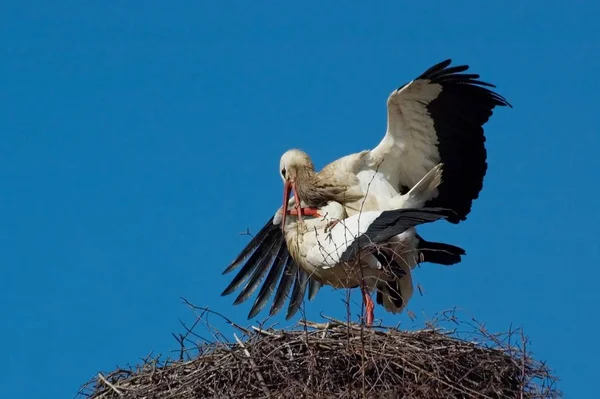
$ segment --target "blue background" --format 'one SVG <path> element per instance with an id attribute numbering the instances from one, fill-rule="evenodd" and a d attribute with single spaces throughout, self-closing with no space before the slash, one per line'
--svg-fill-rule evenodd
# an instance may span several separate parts
<path id="1" fill-rule="evenodd" d="M 318 168 L 343 155 L 376 146 L 385 131 L 385 100 L 391 91 L 443 59 L 452 58 L 455 64 L 468 64 L 512 103 L 515 109 L 498 109 L 486 127 L 489 167 L 484 188 L 467 222 L 457 226 L 441 223 L 424 227 L 424 236 L 466 247 L 468 253 L 463 262 L 452 269 L 428 264 L 417 270 L 414 279 L 425 289 L 425 296 L 415 295 L 409 307 L 422 322 L 435 313 L 457 305 L 484 322 L 494 332 L 521 325 L 532 339 L 530 346 L 537 358 L 548 361 L 561 379 L 559 386 L 569 397 L 589 397 L 588 384 L 596 378 L 598 279 L 598 150 L 599 30 L 596 25 L 600 3 L 591 1 L 558 2 L 381 2 L 368 6 L 355 2 L 292 2 L 23 1 L 0 4 L 0 265 L 0 344 L 4 358 L 0 365 L 0 385 L 5 398 L 69 398 L 99 370 L 109 371 L 128 362 L 134 363 L 150 352 L 167 354 L 178 347 L 170 333 L 183 331 L 177 319 L 193 320 L 193 315 L 179 297 L 223 313 L 243 325 L 252 301 L 233 308 L 233 297 L 219 297 L 232 276 L 220 273 L 249 239 L 238 231 L 257 231 L 280 204 L 282 184 L 277 170 L 281 153 L 295 146 L 310 152 Z M 325 288 L 306 308 L 309 319 L 320 320 L 319 312 L 343 318 L 345 293 Z M 394 316 L 377 307 L 375 315 L 387 324 L 413 324 L 406 314 Z"/>

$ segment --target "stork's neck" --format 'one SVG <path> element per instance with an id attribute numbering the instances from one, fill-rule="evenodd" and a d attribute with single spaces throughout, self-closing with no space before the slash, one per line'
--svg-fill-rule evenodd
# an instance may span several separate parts
<path id="1" fill-rule="evenodd" d="M 315 171 L 308 168 L 303 168 L 298 170 L 296 177 L 296 188 L 301 199 L 307 206 L 317 208 L 323 205 L 322 201 L 316 198 L 315 196 L 319 190 L 320 183 Z"/>
<path id="2" fill-rule="evenodd" d="M 296 180 L 297 184 L 310 184 L 308 185 L 314 184 L 317 179 L 318 181 L 316 173 L 313 169 L 311 169 L 307 167 L 305 168 L 299 168 L 297 171 Z"/>
<path id="3" fill-rule="evenodd" d="M 362 197 L 362 195 L 357 195 L 349 191 L 347 186 L 341 184 L 333 179 L 325 177 L 310 170 L 306 170 L 302 174 L 298 174 L 296 180 L 297 190 L 301 199 L 307 207 L 319 208 L 326 205 L 330 201 L 338 202 L 343 204 L 350 201 L 354 201 Z"/>

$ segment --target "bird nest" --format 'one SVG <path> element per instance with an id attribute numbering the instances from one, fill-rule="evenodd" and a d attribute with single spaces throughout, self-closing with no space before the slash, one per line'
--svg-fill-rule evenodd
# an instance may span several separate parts
<path id="1" fill-rule="evenodd" d="M 208 341 L 195 332 L 203 315 L 183 334 L 175 335 L 181 346 L 176 360 L 162 360 L 150 357 L 138 366 L 115 370 L 106 374 L 100 373 L 80 390 L 79 397 L 100 399 L 119 398 L 278 398 L 319 397 L 370 398 L 559 398 L 555 379 L 545 364 L 534 360 L 527 350 L 527 340 L 519 330 L 498 334 L 488 333 L 483 326 L 474 322 L 461 322 L 453 315 L 444 314 L 445 320 L 457 324 L 453 330 L 443 329 L 429 322 L 425 328 L 413 331 L 402 331 L 396 328 L 373 327 L 369 328 L 328 319 L 326 323 L 301 322 L 301 326 L 285 330 L 257 327 L 246 329 L 229 322 L 240 330 L 231 343 L 221 334 L 208 325 L 213 340 Z"/>

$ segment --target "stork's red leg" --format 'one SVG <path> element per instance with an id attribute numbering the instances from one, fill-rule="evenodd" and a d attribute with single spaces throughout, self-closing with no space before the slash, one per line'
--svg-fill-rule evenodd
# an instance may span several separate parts
<path id="1" fill-rule="evenodd" d="M 362 283 L 361 284 L 361 290 L 363 297 L 363 301 L 365 305 L 366 320 L 366 324 L 367 326 L 371 326 L 374 320 L 374 304 L 372 300 L 370 295 L 365 287 L 364 282 Z"/>

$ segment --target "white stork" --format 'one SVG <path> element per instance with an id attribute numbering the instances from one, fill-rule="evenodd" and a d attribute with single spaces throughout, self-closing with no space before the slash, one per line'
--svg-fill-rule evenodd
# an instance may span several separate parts
<path id="1" fill-rule="evenodd" d="M 285 241 L 290 254 L 302 269 L 319 282 L 337 288 L 351 288 L 360 286 L 366 311 L 366 324 L 371 325 L 374 319 L 374 305 L 370 296 L 371 291 L 377 290 L 377 301 L 392 313 L 398 313 L 405 307 L 412 295 L 413 290 L 411 271 L 419 262 L 420 258 L 418 250 L 419 242 L 415 232 L 414 226 L 449 216 L 451 211 L 441 208 L 429 209 L 422 212 L 417 210 L 436 192 L 441 180 L 441 167 L 434 167 L 407 195 L 410 208 L 387 211 L 364 211 L 349 217 L 344 206 L 338 202 L 332 201 L 314 213 L 313 218 L 305 222 L 298 219 L 292 223 L 286 223 L 284 229 Z"/>
<path id="2" fill-rule="evenodd" d="M 510 105 L 504 98 L 486 88 L 494 85 L 476 80 L 480 75 L 459 73 L 467 70 L 468 66 L 448 67 L 451 61 L 447 60 L 430 68 L 419 77 L 391 93 L 387 101 L 387 130 L 381 142 L 373 149 L 345 156 L 329 164 L 317 173 L 308 154 L 296 149 L 285 152 L 280 160 L 280 172 L 284 182 L 284 220 L 290 191 L 294 192 L 297 204 L 302 202 L 311 208 L 317 208 L 332 200 L 345 204 L 351 216 L 352 211 L 373 209 L 384 210 L 406 207 L 406 199 L 401 195 L 416 184 L 427 172 L 440 162 L 444 164 L 444 184 L 440 187 L 439 196 L 428 205 L 446 207 L 454 210 L 458 214 L 449 220 L 455 223 L 465 219 L 470 210 L 472 201 L 478 197 L 487 168 L 483 126 L 491 115 L 494 107 Z"/>
<path id="3" fill-rule="evenodd" d="M 374 318 L 374 304 L 369 295 L 376 290 L 376 301 L 389 312 L 397 313 L 403 310 L 412 296 L 413 288 L 411 271 L 421 260 L 419 250 L 420 240 L 415 231 L 415 226 L 449 217 L 454 212 L 443 208 L 400 209 L 384 211 L 366 211 L 348 217 L 342 204 L 332 201 L 301 221 L 297 218 L 287 218 L 285 228 L 285 242 L 295 268 L 301 270 L 293 290 L 289 313 L 296 312 L 302 300 L 307 280 L 339 288 L 361 288 L 366 315 L 366 325 L 372 325 Z M 278 258 L 259 294 L 250 316 L 264 306 L 265 292 L 274 290 L 276 281 L 271 273 L 279 274 L 287 259 L 283 256 Z M 259 267 L 253 270 L 249 281 L 238 297 L 236 304 L 246 299 L 258 285 L 266 269 Z M 226 288 L 225 293 L 231 292 L 239 286 L 247 273 L 239 273 Z M 276 298 L 289 289 L 292 277 L 284 273 L 285 282 L 278 288 Z M 280 251 L 285 245 L 270 249 Z M 331 220 L 340 222 L 331 227 Z"/>
<path id="4" fill-rule="evenodd" d="M 400 209 L 388 211 L 366 211 L 347 218 L 343 205 L 336 202 L 330 202 L 323 208 L 319 209 L 319 214 L 305 222 L 295 221 L 285 225 L 285 240 L 291 255 L 308 275 L 321 283 L 337 288 L 352 288 L 360 286 L 366 311 L 366 324 L 371 325 L 374 319 L 374 305 L 370 296 L 370 292 L 377 291 L 377 302 L 390 312 L 397 313 L 403 310 L 413 293 L 412 270 L 419 262 L 420 258 L 417 248 L 419 243 L 414 226 L 447 217 L 453 212 L 442 208 Z M 330 228 L 331 221 L 340 221 Z"/>
<path id="5" fill-rule="evenodd" d="M 411 270 L 421 261 L 445 264 L 457 263 L 464 252 L 461 248 L 446 244 L 427 242 L 416 234 L 414 226 L 454 215 L 452 211 L 442 208 L 429 208 L 420 214 L 418 209 L 436 193 L 441 180 L 442 166 L 438 165 L 426 174 L 405 196 L 411 208 L 384 211 L 370 210 L 348 215 L 345 206 L 335 201 L 328 202 L 324 207 L 317 209 L 302 207 L 287 212 L 296 218 L 286 219 L 284 227 L 284 243 L 279 242 L 280 230 L 277 226 L 283 222 L 283 208 L 278 211 L 270 224 L 270 232 L 266 235 L 261 248 L 257 249 L 224 291 L 223 295 L 230 294 L 252 275 L 234 303 L 244 302 L 259 285 L 270 264 L 275 262 L 250 312 L 249 319 L 262 309 L 270 295 L 275 289 L 276 279 L 288 263 L 298 275 L 289 308 L 287 319 L 296 312 L 302 300 L 307 280 L 311 299 L 322 284 L 330 285 L 335 288 L 354 288 L 360 286 L 366 311 L 366 323 L 370 326 L 374 319 L 374 305 L 370 296 L 371 292 L 377 291 L 377 302 L 390 312 L 397 313 L 404 309 L 412 295 L 413 290 Z M 276 312 L 281 306 L 292 281 L 284 269 L 271 313 Z M 243 251 L 231 266 L 235 267 L 247 256 Z M 297 214 L 308 209 L 308 219 L 301 220 Z"/>
<path id="6" fill-rule="evenodd" d="M 333 201 L 342 204 L 350 218 L 358 212 L 391 210 L 411 206 L 407 192 L 439 164 L 443 164 L 443 181 L 425 203 L 416 206 L 436 207 L 452 209 L 455 213 L 445 218 L 455 224 L 466 219 L 474 199 L 478 197 L 487 168 L 483 126 L 488 120 L 496 106 L 511 106 L 504 98 L 487 88 L 495 86 L 478 80 L 479 75 L 463 73 L 469 66 L 449 67 L 451 61 L 447 60 L 430 68 L 414 80 L 393 91 L 387 101 L 387 130 L 382 140 L 375 148 L 343 157 L 316 172 L 309 156 L 300 150 L 290 150 L 281 157 L 280 170 L 284 183 L 283 218 L 287 215 L 289 192 L 294 191 L 295 214 L 318 214 L 318 209 Z M 222 295 L 230 294 L 249 277 L 249 281 L 234 303 L 244 302 L 258 286 L 267 271 L 269 272 L 248 317 L 254 317 L 266 304 L 281 276 L 270 314 L 274 314 L 281 309 L 293 282 L 294 287 L 286 318 L 291 317 L 297 310 L 304 293 L 304 286 L 308 280 L 309 300 L 315 296 L 321 284 L 318 280 L 308 277 L 307 272 L 290 254 L 280 227 L 288 225 L 278 217 L 274 215 L 223 273 L 230 271 L 247 261 Z M 416 248 L 421 252 L 423 261 L 449 265 L 459 262 L 464 250 L 450 245 L 427 242 L 417 235 Z M 300 203 L 307 209 L 299 210 Z"/>

